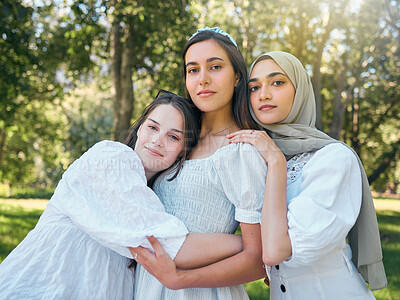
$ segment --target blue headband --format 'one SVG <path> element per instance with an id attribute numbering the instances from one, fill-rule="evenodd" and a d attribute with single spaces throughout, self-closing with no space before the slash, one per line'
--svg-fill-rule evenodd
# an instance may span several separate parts
<path id="1" fill-rule="evenodd" d="M 205 31 L 209 31 L 213 32 L 218 33 L 226 37 L 237 47 L 238 47 L 235 41 L 229 34 L 225 32 L 221 29 L 218 27 L 209 28 L 211 27 L 205 27 L 197 30 L 189 39 L 190 40 L 199 33 Z"/>

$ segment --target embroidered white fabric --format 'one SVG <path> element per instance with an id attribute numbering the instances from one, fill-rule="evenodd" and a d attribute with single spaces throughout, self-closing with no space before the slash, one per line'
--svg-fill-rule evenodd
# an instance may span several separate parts
<path id="1" fill-rule="evenodd" d="M 309 151 L 311 152 L 306 152 L 296 155 L 289 160 L 288 159 L 287 166 L 287 185 L 288 185 L 293 182 L 302 174 L 302 170 L 305 165 L 311 158 L 315 153 L 317 151 Z"/>

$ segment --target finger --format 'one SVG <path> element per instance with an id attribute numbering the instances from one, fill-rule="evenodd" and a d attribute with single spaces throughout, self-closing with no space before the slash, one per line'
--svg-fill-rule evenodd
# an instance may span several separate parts
<path id="1" fill-rule="evenodd" d="M 229 143 L 248 143 L 252 145 L 254 145 L 255 139 L 253 137 L 249 136 L 241 135 L 243 136 L 237 136 L 231 139 L 230 139 Z"/>
<path id="2" fill-rule="evenodd" d="M 137 247 L 128 247 L 132 255 L 132 256 L 138 263 L 143 264 L 143 262 L 148 261 L 152 259 L 154 259 L 155 255 L 152 251 L 148 249 L 141 246 Z"/>
<path id="3" fill-rule="evenodd" d="M 137 254 L 135 250 L 133 250 L 135 249 L 131 247 L 127 247 L 131 254 L 133 259 L 135 259 L 135 257 Z"/>
<path id="4" fill-rule="evenodd" d="M 228 138 L 232 138 L 232 137 L 244 134 L 250 134 L 255 130 L 242 130 L 238 131 L 231 133 L 225 136 Z"/>
<path id="5" fill-rule="evenodd" d="M 233 136 L 230 138 L 229 137 L 229 141 L 231 141 L 235 139 L 246 139 L 246 143 L 247 142 L 251 140 L 254 140 L 256 137 L 256 135 L 248 133 L 240 133 L 240 134 Z"/>
<path id="6" fill-rule="evenodd" d="M 158 239 L 153 236 L 149 236 L 151 237 L 147 237 L 147 238 L 155 252 L 157 256 L 164 254 L 166 254 L 166 252 L 158 240 Z"/>

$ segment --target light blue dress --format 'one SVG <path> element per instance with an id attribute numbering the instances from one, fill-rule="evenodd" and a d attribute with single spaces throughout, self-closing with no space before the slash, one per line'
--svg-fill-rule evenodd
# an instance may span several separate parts
<path id="1" fill-rule="evenodd" d="M 190 232 L 203 233 L 234 233 L 238 226 L 239 222 L 255 224 L 260 222 L 266 175 L 266 164 L 256 149 L 248 144 L 232 144 L 219 149 L 211 156 L 207 158 L 190 160 L 185 162 L 178 176 L 172 181 L 166 181 L 172 175 L 164 175 L 155 182 L 154 190 L 161 200 L 167 213 L 174 215 L 184 222 Z M 162 299 L 168 300 L 185 299 L 207 300 L 220 299 L 228 300 L 249 299 L 243 285 L 218 288 L 194 288 L 178 290 L 171 290 L 165 287 L 142 267 L 138 265 L 135 274 L 135 300 Z"/>

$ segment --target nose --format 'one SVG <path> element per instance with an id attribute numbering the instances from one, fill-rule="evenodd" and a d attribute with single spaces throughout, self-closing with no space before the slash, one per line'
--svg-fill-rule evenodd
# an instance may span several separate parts
<path id="1" fill-rule="evenodd" d="M 271 99 L 271 95 L 270 90 L 267 85 L 268 84 L 263 84 L 261 87 L 259 96 L 259 100 L 262 101 L 269 100 Z"/>
<path id="2" fill-rule="evenodd" d="M 205 70 L 201 70 L 200 73 L 200 85 L 204 87 L 205 86 L 209 84 L 210 84 L 210 78 L 208 72 Z"/>
<path id="3" fill-rule="evenodd" d="M 151 143 L 156 146 L 160 147 L 164 147 L 164 140 L 161 134 L 161 133 L 158 132 L 158 133 L 153 134 L 151 138 Z"/>

